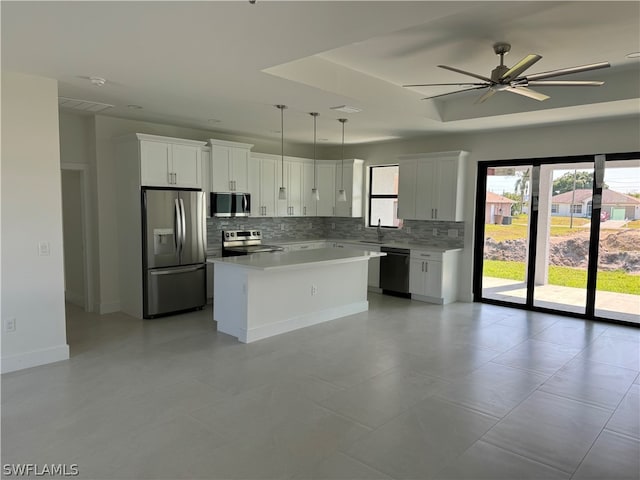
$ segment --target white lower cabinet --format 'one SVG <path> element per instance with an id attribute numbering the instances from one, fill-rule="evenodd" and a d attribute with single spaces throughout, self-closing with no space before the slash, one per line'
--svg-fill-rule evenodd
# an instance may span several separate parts
<path id="1" fill-rule="evenodd" d="M 369 259 L 368 268 L 368 287 L 373 290 L 379 290 L 380 262 L 380 257 L 379 257 Z M 348 248 L 365 251 L 380 251 L 380 246 L 372 245 L 367 245 L 360 243 L 336 242 L 332 242 L 332 246 L 335 248 Z"/>
<path id="2" fill-rule="evenodd" d="M 457 297 L 457 285 L 456 281 L 458 268 L 459 251 L 436 252 L 430 251 L 411 250 L 410 259 L 410 293 L 414 299 L 433 303 L 446 304 L 455 301 Z"/>

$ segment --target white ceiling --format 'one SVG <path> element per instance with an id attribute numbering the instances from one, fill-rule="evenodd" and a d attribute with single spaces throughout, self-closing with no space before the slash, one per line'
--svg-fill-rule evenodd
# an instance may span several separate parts
<path id="1" fill-rule="evenodd" d="M 308 112 L 319 111 L 318 138 L 327 145 L 341 142 L 339 116 L 348 118 L 345 142 L 356 143 L 460 131 L 485 130 L 640 114 L 640 61 L 626 58 L 627 53 L 640 51 L 640 2 L 463 2 L 299 1 L 293 2 L 236 0 L 223 2 L 2 2 L 2 69 L 58 79 L 60 96 L 113 104 L 104 114 L 257 137 L 280 138 L 280 113 L 273 105 L 283 103 L 290 107 L 285 112 L 285 140 L 311 143 L 313 122 Z M 449 96 L 436 100 L 420 100 L 426 96 L 452 91 L 457 87 L 401 88 L 402 84 L 470 81 L 468 77 L 436 67 L 440 63 L 487 76 L 499 62 L 491 47 L 497 41 L 510 42 L 513 48 L 504 61 L 510 66 L 531 52 L 544 56 L 528 73 L 532 73 L 609 60 L 613 68 L 563 78 L 605 80 L 603 87 L 554 87 L 536 88 L 551 96 L 545 103 L 502 92 L 481 105 L 473 104 L 482 91 Z M 329 108 L 345 104 L 363 109 L 360 113 L 346 115 Z M 103 88 L 91 85 L 89 76 L 107 78 Z M 131 104 L 143 106 L 140 111 L 126 107 Z"/>

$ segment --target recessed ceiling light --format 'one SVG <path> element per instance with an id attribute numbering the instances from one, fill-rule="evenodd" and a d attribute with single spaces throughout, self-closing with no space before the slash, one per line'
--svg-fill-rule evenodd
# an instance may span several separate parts
<path id="1" fill-rule="evenodd" d="M 632 59 L 636 58 L 640 58 L 640 52 L 633 52 L 628 54 L 627 53 L 626 57 Z"/>
<path id="2" fill-rule="evenodd" d="M 130 109 L 139 110 L 143 108 L 142 106 L 134 104 L 130 104 L 126 106 Z"/>
<path id="3" fill-rule="evenodd" d="M 104 86 L 105 82 L 106 84 L 106 79 L 105 79 L 101 77 L 92 76 L 88 78 L 94 86 L 100 86 L 98 87 Z"/>
<path id="4" fill-rule="evenodd" d="M 345 113 L 357 113 L 362 111 L 363 110 L 356 107 L 355 107 L 347 105 L 339 105 L 341 106 L 330 107 L 330 109 L 337 111 L 339 111 Z"/>

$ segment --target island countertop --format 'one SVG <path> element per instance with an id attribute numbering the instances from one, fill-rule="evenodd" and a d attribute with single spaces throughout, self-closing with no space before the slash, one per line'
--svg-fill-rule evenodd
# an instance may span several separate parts
<path id="1" fill-rule="evenodd" d="M 386 255 L 386 253 L 371 251 L 364 251 L 353 249 L 322 248 L 318 249 L 288 252 L 266 252 L 243 256 L 238 256 L 219 258 L 209 258 L 207 262 L 216 264 L 218 263 L 237 266 L 243 268 L 258 270 L 275 270 L 304 268 L 311 265 L 315 266 L 345 263 L 369 260 L 369 259 Z"/>

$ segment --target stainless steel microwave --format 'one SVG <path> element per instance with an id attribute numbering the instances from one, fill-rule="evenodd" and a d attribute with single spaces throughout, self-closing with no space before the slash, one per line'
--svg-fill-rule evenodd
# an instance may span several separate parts
<path id="1" fill-rule="evenodd" d="M 248 193 L 224 192 L 210 192 L 210 216 L 215 217 L 230 217 L 249 216 L 251 209 L 251 195 Z"/>

